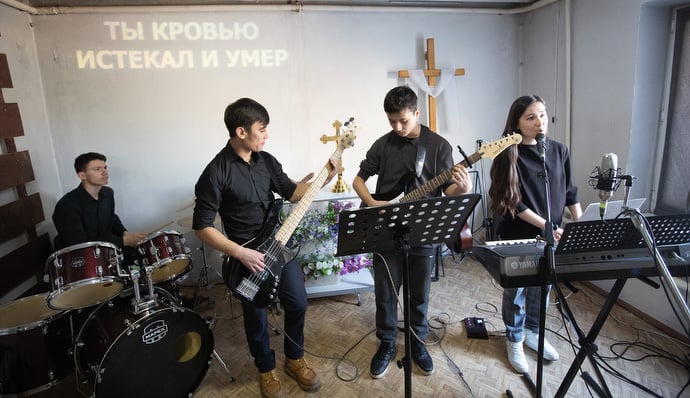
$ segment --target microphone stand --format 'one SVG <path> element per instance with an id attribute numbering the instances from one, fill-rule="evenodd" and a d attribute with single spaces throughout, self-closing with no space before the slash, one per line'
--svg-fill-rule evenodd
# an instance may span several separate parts
<path id="1" fill-rule="evenodd" d="M 551 204 L 550 187 L 545 158 L 542 157 L 543 175 L 544 182 L 546 203 L 544 211 L 545 217 L 544 233 L 546 243 L 544 247 L 544 254 L 539 263 L 539 269 L 541 292 L 541 303 L 539 325 L 539 337 L 538 346 L 536 397 L 541 398 L 543 382 L 543 360 L 545 333 L 546 311 L 546 306 L 548 302 L 549 284 L 553 287 L 555 293 L 558 300 L 560 311 L 565 313 L 564 316 L 570 320 L 574 319 L 572 312 L 567 304 L 566 299 L 558 283 L 555 265 L 555 240 L 553 232 L 558 227 L 552 222 L 550 208 Z M 584 332 L 580 329 L 576 323 L 571 322 L 581 341 L 585 336 Z M 599 369 L 595 366 L 595 370 L 600 379 L 604 378 Z M 604 386 L 609 397 L 611 396 L 605 384 Z"/>
<path id="2" fill-rule="evenodd" d="M 549 285 L 552 279 L 555 279 L 555 272 L 554 237 L 553 232 L 556 228 L 551 220 L 550 205 L 551 207 L 550 187 L 545 157 L 542 157 L 542 165 L 543 171 L 542 175 L 544 182 L 546 202 L 544 212 L 545 217 L 544 234 L 546 243 L 544 247 L 544 253 L 539 262 L 539 270 L 541 291 L 539 327 L 539 336 L 537 358 L 537 372 L 536 397 L 541 398 L 543 379 L 543 360 L 546 314 L 546 306 L 548 301 Z"/>

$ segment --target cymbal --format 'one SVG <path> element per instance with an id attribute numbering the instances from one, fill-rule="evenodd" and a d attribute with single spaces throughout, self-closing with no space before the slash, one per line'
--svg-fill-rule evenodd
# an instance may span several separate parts
<path id="1" fill-rule="evenodd" d="M 186 217 L 185 217 L 178 220 L 177 223 L 180 226 L 186 228 L 192 228 L 193 220 L 193 216 L 191 215 Z M 215 218 L 213 223 L 216 228 L 220 228 L 221 224 L 221 220 L 219 215 L 217 214 Z"/>

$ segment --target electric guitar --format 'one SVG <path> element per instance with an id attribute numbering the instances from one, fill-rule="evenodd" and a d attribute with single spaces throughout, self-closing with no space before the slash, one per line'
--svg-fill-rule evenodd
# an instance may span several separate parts
<path id="1" fill-rule="evenodd" d="M 261 272 L 253 273 L 238 260 L 227 255 L 223 264 L 223 279 L 234 295 L 244 301 L 259 307 L 265 307 L 275 300 L 283 266 L 295 258 L 299 251 L 299 247 L 289 249 L 286 245 L 293 233 L 327 178 L 330 165 L 330 160 L 322 169 L 303 196 L 293 207 L 287 219 L 281 224 L 280 219 L 280 212 L 283 200 L 278 199 L 271 203 L 267 211 L 262 227 L 257 235 L 242 245 L 264 253 L 265 268 Z M 344 125 L 345 130 L 338 135 L 337 147 L 330 159 L 338 160 L 346 148 L 353 146 L 358 126 L 351 117 Z"/>
<path id="2" fill-rule="evenodd" d="M 404 194 L 405 190 L 416 177 L 414 174 L 405 176 L 400 180 L 395 190 L 386 193 L 372 194 L 372 196 L 375 200 L 386 201 L 393 203 L 404 203 L 422 199 L 452 178 L 452 168 L 443 172 L 406 194 Z M 473 164 L 484 158 L 494 159 L 500 153 L 511 145 L 520 143 L 523 140 L 521 134 L 513 134 L 492 142 L 483 144 L 480 146 L 479 150 L 458 164 L 468 168 Z M 459 233 L 458 240 L 453 243 L 453 249 L 458 253 L 464 252 L 472 248 L 472 233 L 466 223 Z"/>

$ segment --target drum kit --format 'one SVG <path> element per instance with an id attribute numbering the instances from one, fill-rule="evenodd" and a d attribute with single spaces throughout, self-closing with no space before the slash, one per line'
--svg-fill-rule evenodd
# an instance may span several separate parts
<path id="1" fill-rule="evenodd" d="M 180 232 L 170 230 L 151 234 L 139 243 L 136 248 L 138 259 L 124 270 L 122 252 L 117 246 L 107 242 L 89 242 L 67 247 L 52 254 L 46 261 L 46 275 L 52 291 L 19 299 L 0 307 L 0 350 L 2 357 L 0 372 L 0 394 L 29 395 L 51 388 L 74 369 L 78 384 L 90 383 L 94 397 L 130 397 L 137 396 L 160 397 L 191 396 L 206 374 L 213 355 L 229 374 L 227 367 L 214 349 L 211 319 L 205 319 L 194 311 L 181 305 L 181 300 L 175 289 L 167 289 L 186 277 L 192 266 L 190 252 L 184 245 L 185 241 Z"/>

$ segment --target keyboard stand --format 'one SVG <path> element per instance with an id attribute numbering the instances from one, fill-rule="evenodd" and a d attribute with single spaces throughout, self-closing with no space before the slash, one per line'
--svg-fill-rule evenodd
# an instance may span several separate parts
<path id="1" fill-rule="evenodd" d="M 564 397 L 582 364 L 586 358 L 589 358 L 601 385 L 598 385 L 587 373 L 583 373 L 583 377 L 588 385 L 595 391 L 599 397 L 611 397 L 613 396 L 604 379 L 600 369 L 596 362 L 594 355 L 598 349 L 595 343 L 596 339 L 618 298 L 628 278 L 616 279 L 616 281 L 591 327 L 586 337 L 571 315 L 570 322 L 577 331 L 580 348 L 568 371 L 554 397 Z M 559 297 L 559 301 L 567 307 L 567 305 L 563 298 Z M 569 308 L 566 312 L 570 313 Z"/>
<path id="2" fill-rule="evenodd" d="M 659 253 L 656 245 L 687 243 L 690 239 L 687 226 L 690 222 L 690 215 L 650 217 L 647 219 L 635 209 L 624 208 L 622 214 L 630 217 L 611 220 L 568 224 L 559 244 L 559 252 L 566 253 L 570 252 L 576 255 L 584 249 L 596 252 L 606 252 L 608 248 L 629 249 L 646 247 L 655 259 L 659 276 L 677 292 L 677 287 L 663 258 Z M 554 397 L 564 397 L 585 358 L 589 358 L 599 380 L 600 386 L 588 374 L 583 372 L 584 381 L 601 397 L 613 397 L 595 360 L 594 355 L 597 351 L 595 341 L 629 277 L 617 278 L 598 315 L 586 337 L 577 325 L 562 294 L 557 290 L 559 302 L 563 304 L 571 323 L 575 329 L 581 347 Z M 681 298 L 676 300 L 676 305 L 680 300 L 683 317 L 681 321 L 685 320 L 684 329 L 690 322 L 688 307 Z"/>

